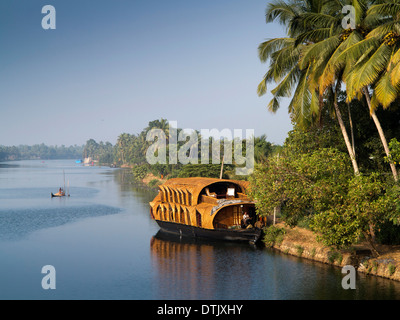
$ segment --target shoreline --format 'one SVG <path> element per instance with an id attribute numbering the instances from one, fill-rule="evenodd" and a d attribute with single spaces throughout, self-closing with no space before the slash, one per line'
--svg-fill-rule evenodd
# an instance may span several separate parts
<path id="1" fill-rule="evenodd" d="M 262 246 L 271 248 L 282 253 L 341 268 L 347 265 L 354 266 L 357 272 L 380 277 L 396 281 L 400 281 L 400 246 L 379 245 L 378 248 L 381 254 L 378 258 L 373 257 L 369 247 L 363 243 L 358 244 L 346 249 L 337 250 L 325 246 L 316 240 L 316 236 L 312 231 L 298 227 L 292 228 L 288 227 L 283 223 L 276 223 L 277 227 L 285 229 L 286 232 L 280 241 L 275 241 L 273 245 L 267 245 L 261 240 Z M 158 185 L 166 181 L 166 178 L 162 179 L 151 174 L 147 174 L 141 181 L 148 188 L 156 189 Z M 157 185 L 149 182 L 157 180 Z"/>
<path id="2" fill-rule="evenodd" d="M 316 236 L 312 231 L 297 227 L 292 229 L 281 224 L 275 225 L 281 228 L 284 228 L 286 232 L 280 240 L 276 241 L 271 245 L 262 244 L 266 246 L 283 253 L 326 264 L 342 268 L 347 265 L 354 266 L 357 272 L 380 277 L 396 281 L 400 281 L 400 246 L 388 246 L 382 245 L 378 246 L 381 255 L 376 258 L 372 257 L 370 249 L 364 244 L 353 245 L 351 248 L 339 250 L 330 248 L 325 246 L 316 240 Z"/>

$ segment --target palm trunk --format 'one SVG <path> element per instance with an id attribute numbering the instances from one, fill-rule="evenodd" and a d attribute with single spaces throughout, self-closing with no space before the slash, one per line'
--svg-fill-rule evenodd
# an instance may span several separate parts
<path id="1" fill-rule="evenodd" d="M 370 111 L 371 115 L 372 118 L 376 126 L 381 140 L 387 157 L 389 157 L 390 153 L 387 141 L 382 128 L 380 124 L 380 122 L 374 110 L 371 109 L 371 102 L 369 94 L 367 89 L 365 88 L 364 87 L 363 92 L 367 101 L 368 107 Z M 390 161 L 390 165 L 393 175 L 395 181 L 398 182 L 398 176 L 397 171 L 395 165 L 392 161 Z"/>
<path id="2" fill-rule="evenodd" d="M 376 246 L 376 244 L 372 237 L 371 236 L 368 232 L 365 232 L 364 235 L 371 249 L 371 252 L 374 258 L 376 258 L 380 256 L 380 254 Z"/>
<path id="3" fill-rule="evenodd" d="M 349 121 L 351 133 L 352 144 L 353 150 L 354 155 L 356 155 L 355 148 L 354 131 L 352 119 L 350 105 L 348 102 L 348 105 Z"/>
<path id="4" fill-rule="evenodd" d="M 359 170 L 357 162 L 355 156 L 354 150 L 350 142 L 350 140 L 343 121 L 341 113 L 338 106 L 337 97 L 339 86 L 337 82 L 336 88 L 334 94 L 334 106 L 337 118 L 343 137 L 345 141 L 346 146 L 348 150 L 349 155 L 351 159 L 355 175 L 359 176 Z"/>

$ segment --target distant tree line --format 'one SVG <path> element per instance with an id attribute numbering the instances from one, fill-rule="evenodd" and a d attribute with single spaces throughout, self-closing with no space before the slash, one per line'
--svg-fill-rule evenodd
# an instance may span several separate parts
<path id="1" fill-rule="evenodd" d="M 25 145 L 13 146 L 0 146 L 0 161 L 17 160 L 44 159 L 76 159 L 81 158 L 83 151 L 83 146 L 76 145 L 67 147 L 65 145 L 57 146 L 48 146 L 42 143 L 43 144 L 36 144 L 32 146 Z"/>
<path id="2" fill-rule="evenodd" d="M 84 146 L 83 157 L 85 158 L 89 157 L 101 164 L 112 164 L 122 167 L 131 167 L 136 178 L 142 179 L 151 173 L 158 178 L 163 177 L 186 177 L 190 176 L 219 177 L 224 149 L 223 141 L 218 141 L 216 145 L 220 147 L 220 160 L 218 164 L 212 164 L 212 152 L 213 138 L 209 138 L 209 164 L 186 164 L 178 163 L 174 164 L 169 162 L 169 150 L 173 144 L 169 140 L 170 123 L 165 119 L 149 121 L 148 125 L 140 133 L 136 134 L 123 133 L 119 135 L 115 146 L 108 142 L 104 143 L 102 142 L 98 143 L 93 139 L 88 140 Z M 148 138 L 149 132 L 153 129 L 160 129 L 165 135 L 167 140 L 166 155 L 166 163 L 149 164 L 147 159 L 146 154 L 150 146 L 154 144 L 154 140 Z M 279 151 L 281 147 L 268 142 L 265 135 L 254 138 L 254 156 L 256 163 Z M 228 178 L 237 178 L 242 179 L 246 176 L 235 176 L 234 171 L 236 164 L 225 164 L 223 177 Z M 199 131 L 194 132 L 199 141 L 198 154 L 200 160 L 201 157 L 201 144 L 203 140 Z M 188 141 L 176 141 L 176 149 L 179 151 Z M 246 152 L 246 144 L 244 139 L 242 145 L 243 156 Z M 178 136 L 182 131 L 180 128 L 175 128 Z"/>
<path id="3" fill-rule="evenodd" d="M 97 141 L 91 138 L 82 146 L 75 145 L 67 147 L 63 145 L 59 146 L 48 146 L 43 143 L 30 146 L 26 145 L 12 146 L 0 146 L 0 161 L 36 159 L 79 159 L 90 158 L 101 165 L 114 165 L 120 167 L 131 167 L 135 178 L 142 179 L 151 173 L 158 178 L 165 177 L 181 177 L 198 176 L 218 178 L 220 176 L 222 159 L 225 151 L 223 142 L 212 137 L 208 138 L 209 150 L 209 163 L 200 163 L 201 155 L 201 145 L 206 140 L 202 138 L 199 131 L 194 132 L 199 142 L 198 149 L 199 164 L 183 164 L 179 162 L 174 164 L 169 162 L 169 150 L 173 144 L 169 139 L 170 123 L 165 119 L 151 121 L 139 134 L 122 133 L 118 137 L 115 145 L 109 142 Z M 149 147 L 153 145 L 155 140 L 148 136 L 151 129 L 160 129 L 165 135 L 167 139 L 166 154 L 166 163 L 149 164 L 146 155 Z M 266 136 L 254 137 L 254 158 L 256 163 L 266 160 L 270 156 L 279 152 L 282 147 L 268 142 Z M 223 178 L 247 179 L 247 176 L 235 176 L 236 164 L 234 160 L 232 164 L 224 163 Z M 219 160 L 217 164 L 212 164 L 214 142 L 219 151 Z M 179 152 L 189 139 L 185 141 L 176 141 L 176 148 Z M 238 144 L 242 146 L 242 156 L 246 155 L 246 140 Z M 179 128 L 174 128 L 178 136 L 183 131 Z M 232 143 L 232 152 L 234 155 L 234 143 Z"/>

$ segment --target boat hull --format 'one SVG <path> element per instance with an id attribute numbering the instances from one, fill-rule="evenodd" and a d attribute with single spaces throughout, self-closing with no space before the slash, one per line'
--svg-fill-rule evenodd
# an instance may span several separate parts
<path id="1" fill-rule="evenodd" d="M 156 220 L 158 224 L 163 231 L 188 237 L 200 238 L 217 240 L 230 241 L 246 241 L 252 243 L 256 243 L 260 238 L 262 230 L 254 228 L 252 229 L 237 229 L 233 230 L 229 229 L 208 229 L 171 222 Z"/>
<path id="2" fill-rule="evenodd" d="M 51 193 L 51 197 L 53 198 L 54 197 L 64 197 L 65 196 L 64 192 L 63 194 L 56 193 L 56 194 Z"/>

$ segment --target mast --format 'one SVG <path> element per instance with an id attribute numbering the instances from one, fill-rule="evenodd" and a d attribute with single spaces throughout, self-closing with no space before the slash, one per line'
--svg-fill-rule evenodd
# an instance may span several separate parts
<path id="1" fill-rule="evenodd" d="M 220 173 L 220 179 L 222 179 L 223 173 L 224 159 L 224 155 L 222 158 L 221 170 Z"/>

